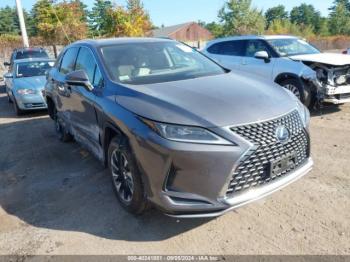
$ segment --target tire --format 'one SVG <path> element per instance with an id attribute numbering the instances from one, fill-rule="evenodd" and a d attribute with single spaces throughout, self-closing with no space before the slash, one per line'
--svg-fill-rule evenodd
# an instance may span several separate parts
<path id="1" fill-rule="evenodd" d="M 17 101 L 16 103 L 16 99 L 14 99 L 13 104 L 15 113 L 17 116 L 21 116 L 23 114 L 23 110 L 21 110 L 18 106 Z"/>
<path id="2" fill-rule="evenodd" d="M 307 86 L 303 86 L 301 82 L 300 81 L 296 79 L 291 78 L 283 81 L 280 85 L 292 92 L 306 107 L 311 108 L 315 105 L 314 104 L 315 97 Z"/>
<path id="3" fill-rule="evenodd" d="M 54 110 L 54 125 L 55 129 L 58 139 L 62 142 L 69 142 L 73 140 L 73 138 L 71 134 L 66 130 L 62 122 L 64 121 L 60 119 L 57 114 L 57 110 L 55 108 Z"/>
<path id="4" fill-rule="evenodd" d="M 7 94 L 8 103 L 11 103 L 9 104 L 13 103 L 13 102 L 10 97 L 8 93 Z"/>
<path id="5" fill-rule="evenodd" d="M 110 143 L 108 150 L 108 165 L 114 191 L 121 205 L 129 212 L 135 215 L 140 215 L 147 209 L 147 203 L 146 196 L 141 176 L 137 166 L 136 161 L 129 145 L 125 140 L 121 140 L 116 137 L 114 137 Z"/>

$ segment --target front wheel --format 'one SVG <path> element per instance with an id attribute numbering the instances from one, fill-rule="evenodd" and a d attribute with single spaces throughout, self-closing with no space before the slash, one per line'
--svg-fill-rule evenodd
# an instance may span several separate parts
<path id="1" fill-rule="evenodd" d="M 311 91 L 308 87 L 303 86 L 301 82 L 296 79 L 286 79 L 281 83 L 281 87 L 282 86 L 293 93 L 305 106 L 309 108 L 313 106 L 313 102 L 312 101 L 314 100 L 313 95 Z"/>
<path id="2" fill-rule="evenodd" d="M 21 116 L 23 113 L 23 112 L 19 107 L 17 103 L 16 99 L 14 99 L 13 104 L 15 113 L 17 116 Z"/>
<path id="3" fill-rule="evenodd" d="M 146 210 L 147 202 L 143 185 L 140 173 L 137 166 L 136 161 L 127 142 L 120 141 L 116 136 L 111 142 L 109 146 L 108 155 L 108 165 L 112 180 L 114 190 L 119 201 L 124 208 L 129 212 L 133 214 L 141 214 Z"/>

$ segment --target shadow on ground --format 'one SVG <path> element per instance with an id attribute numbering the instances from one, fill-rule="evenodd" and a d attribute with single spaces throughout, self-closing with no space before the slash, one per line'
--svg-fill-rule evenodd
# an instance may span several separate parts
<path id="1" fill-rule="evenodd" d="M 58 141 L 55 135 L 52 122 L 47 118 L 39 117 L 44 113 L 27 114 L 21 117 L 20 121 L 4 122 L 4 118 L 15 118 L 13 108 L 8 104 L 5 95 L 0 93 L 0 206 L 9 214 L 17 217 L 24 222 L 37 227 L 59 230 L 84 232 L 108 239 L 116 239 L 130 241 L 153 241 L 167 239 L 197 227 L 210 220 L 205 219 L 187 220 L 179 220 L 168 217 L 155 210 L 151 210 L 141 217 L 135 217 L 124 211 L 117 201 L 112 188 L 109 176 L 100 163 L 76 143 L 65 144 Z"/>

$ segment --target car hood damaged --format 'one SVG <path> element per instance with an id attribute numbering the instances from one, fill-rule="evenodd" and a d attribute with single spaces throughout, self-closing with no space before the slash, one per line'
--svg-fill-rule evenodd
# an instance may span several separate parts
<path id="1" fill-rule="evenodd" d="M 279 86 L 271 82 L 264 82 L 249 78 L 243 75 L 236 75 L 232 73 L 222 75 L 212 76 L 174 82 L 170 82 L 139 86 L 122 86 L 119 90 L 116 96 L 116 102 L 130 111 L 138 115 L 155 121 L 193 126 L 214 127 L 236 125 L 266 120 L 282 115 L 296 108 L 296 103 L 287 92 Z"/>
<path id="2" fill-rule="evenodd" d="M 341 66 L 350 65 L 350 56 L 348 55 L 339 54 L 331 53 L 321 53 L 317 54 L 312 54 L 300 55 L 290 56 L 291 60 L 306 62 L 323 64 L 337 66 Z"/>

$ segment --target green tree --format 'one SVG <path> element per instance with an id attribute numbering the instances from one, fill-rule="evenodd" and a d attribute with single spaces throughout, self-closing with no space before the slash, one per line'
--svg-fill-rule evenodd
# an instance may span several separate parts
<path id="1" fill-rule="evenodd" d="M 339 2 L 336 6 L 334 10 L 330 13 L 329 22 L 329 30 L 331 34 L 335 35 L 339 35 L 344 34 L 349 35 L 350 33 L 350 13 L 346 6 L 344 2 Z"/>
<path id="2" fill-rule="evenodd" d="M 64 44 L 72 42 L 86 37 L 87 29 L 86 23 L 82 21 L 84 14 L 78 1 L 66 1 L 55 3 L 49 0 L 38 0 L 32 10 L 32 14 L 36 32 L 40 36 L 49 44 L 53 45 L 55 51 L 55 45 L 60 43 Z"/>
<path id="3" fill-rule="evenodd" d="M 260 34 L 264 32 L 265 26 L 265 19 L 260 10 L 251 7 L 251 0 L 228 0 L 224 5 L 219 12 L 218 16 L 222 24 L 223 28 L 223 35 L 231 35 L 254 34 Z"/>
<path id="4" fill-rule="evenodd" d="M 223 26 L 221 24 L 214 22 L 212 22 L 207 24 L 206 23 L 205 28 L 208 30 L 212 33 L 215 38 L 216 38 L 220 37 L 224 35 L 223 32 Z"/>
<path id="5" fill-rule="evenodd" d="M 5 34 L 19 34 L 19 25 L 17 15 L 15 8 L 12 8 L 8 6 L 5 7 L 0 9 L 0 35 Z"/>
<path id="6" fill-rule="evenodd" d="M 341 4 L 345 6 L 348 11 L 350 11 L 350 0 L 334 0 L 333 3 L 333 4 L 329 9 L 329 10 L 334 12 L 339 4 Z"/>
<path id="7" fill-rule="evenodd" d="M 293 23 L 289 20 L 283 19 L 285 20 L 277 20 L 279 19 L 272 21 L 269 28 L 266 33 L 271 34 L 294 35 L 301 36 L 306 38 L 314 36 L 313 27 L 305 25 L 298 25 Z"/>
<path id="8" fill-rule="evenodd" d="M 107 34 L 112 22 L 111 19 L 112 19 L 111 14 L 113 7 L 111 1 L 99 0 L 95 0 L 94 5 L 92 8 L 91 12 L 89 14 L 89 27 L 91 36 L 95 37 L 97 36 L 99 37 Z"/>
<path id="9" fill-rule="evenodd" d="M 320 29 L 321 20 L 321 16 L 320 12 L 315 9 L 313 5 L 301 4 L 302 5 L 293 8 L 290 13 L 290 18 L 291 22 L 295 24 L 308 26 L 313 27 L 316 33 L 319 33 Z"/>
<path id="10" fill-rule="evenodd" d="M 283 5 L 278 5 L 278 6 L 267 9 L 266 13 L 265 11 L 265 15 L 267 26 L 268 28 L 272 22 L 272 21 L 277 20 L 283 20 L 288 19 L 288 13 L 285 9 L 285 6 Z"/>

